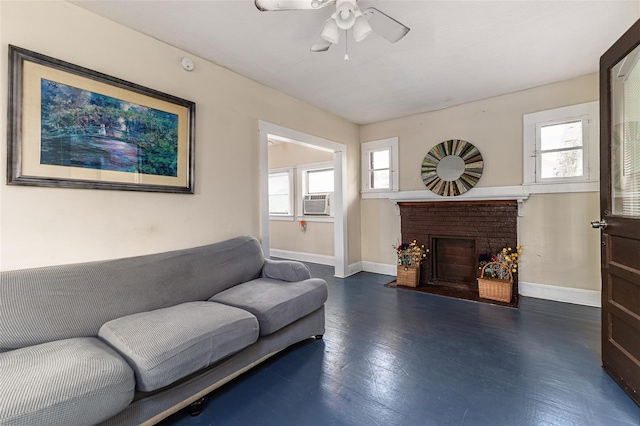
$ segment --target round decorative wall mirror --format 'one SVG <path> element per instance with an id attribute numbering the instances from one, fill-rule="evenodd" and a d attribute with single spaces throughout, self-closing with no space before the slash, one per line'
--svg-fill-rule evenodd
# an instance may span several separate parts
<path id="1" fill-rule="evenodd" d="M 447 196 L 456 196 L 464 193 L 476 185 L 482 174 L 484 165 L 481 153 L 474 145 L 464 140 L 452 139 L 443 142 L 433 147 L 426 155 L 422 163 L 421 171 L 422 179 L 427 188 L 438 195 Z"/>

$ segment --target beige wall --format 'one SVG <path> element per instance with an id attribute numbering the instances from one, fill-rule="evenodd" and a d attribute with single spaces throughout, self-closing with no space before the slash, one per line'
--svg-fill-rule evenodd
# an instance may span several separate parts
<path id="1" fill-rule="evenodd" d="M 297 252 L 329 256 L 334 256 L 334 223 L 307 221 L 306 231 L 302 232 L 297 219 L 293 221 L 270 221 L 270 244 L 272 249 L 276 249 Z M 270 169 L 293 167 L 306 164 L 333 161 L 333 153 L 290 143 L 279 143 L 269 147 L 268 159 Z M 299 193 L 296 189 L 294 204 L 297 208 Z M 297 183 L 297 173 L 293 178 Z"/>
<path id="2" fill-rule="evenodd" d="M 598 99 L 598 78 L 596 73 L 583 77 L 465 104 L 437 111 L 361 126 L 360 141 L 364 142 L 399 136 L 399 145 L 400 191 L 425 189 L 420 173 L 421 163 L 426 153 L 436 144 L 449 139 L 464 139 L 475 145 L 482 153 L 485 165 L 483 174 L 477 186 L 483 187 L 517 185 L 522 184 L 523 114 L 591 101 Z"/>
<path id="3" fill-rule="evenodd" d="M 360 218 L 358 186 L 359 155 L 358 126 L 187 53 L 119 25 L 65 2 L 2 2 L 0 17 L 0 99 L 7 99 L 8 43 L 22 47 L 193 101 L 197 104 L 195 196 L 133 192 L 43 188 L 0 185 L 0 270 L 123 257 L 199 245 L 245 234 L 260 237 L 258 119 L 315 135 L 347 145 L 349 171 L 348 178 L 349 263 L 360 261 Z M 0 102 L 0 169 L 6 169 L 6 102 Z M 184 72 L 179 63 L 183 56 L 192 57 L 196 67 L 193 72 Z"/>
<path id="4" fill-rule="evenodd" d="M 277 143 L 279 144 L 270 145 L 268 149 L 268 155 L 269 169 L 292 167 L 306 164 L 333 161 L 333 153 L 296 144 L 290 143 Z"/>
<path id="5" fill-rule="evenodd" d="M 532 196 L 524 205 L 524 215 L 519 225 L 520 238 L 525 250 L 519 274 L 520 281 L 600 291 L 600 233 L 589 226 L 589 222 L 599 217 L 599 193 L 574 193 L 572 194 L 549 194 Z"/>
<path id="6" fill-rule="evenodd" d="M 364 261 L 394 265 L 396 264 L 396 253 L 393 246 L 401 242 L 400 227 L 400 217 L 397 208 L 387 199 L 369 199 L 367 200 L 362 200 L 361 206 L 362 212 L 362 260 Z"/>
<path id="7" fill-rule="evenodd" d="M 485 166 L 479 187 L 522 185 L 523 114 L 597 100 L 598 96 L 598 75 L 594 74 L 578 78 L 428 113 L 362 126 L 360 138 L 363 142 L 399 136 L 400 191 L 425 189 L 420 176 L 420 167 L 423 157 L 434 145 L 448 139 L 457 138 L 464 139 L 476 145 L 483 155 Z M 525 203 L 525 215 L 519 219 L 520 241 L 524 247 L 523 263 L 519 279 L 525 282 L 596 290 L 600 289 L 598 232 L 588 229 L 588 221 L 599 216 L 597 193 L 576 194 L 532 195 Z M 361 205 L 362 213 L 362 260 L 393 265 L 396 257 L 390 246 L 400 239 L 400 220 L 392 203 L 387 200 L 363 200 Z"/>
<path id="8" fill-rule="evenodd" d="M 271 249 L 282 250 L 314 255 L 329 256 L 334 257 L 334 228 L 333 223 L 311 222 L 307 222 L 306 230 L 303 233 L 299 228 L 297 219 L 296 221 L 270 221 L 271 241 Z"/>

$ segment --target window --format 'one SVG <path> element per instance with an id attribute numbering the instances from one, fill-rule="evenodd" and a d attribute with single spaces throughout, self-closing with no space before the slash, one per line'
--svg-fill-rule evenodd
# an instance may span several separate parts
<path id="1" fill-rule="evenodd" d="M 329 193 L 334 191 L 334 172 L 332 167 L 327 169 L 307 170 L 305 179 L 307 186 L 305 195 L 312 194 Z"/>
<path id="2" fill-rule="evenodd" d="M 525 184 L 548 184 L 590 182 L 597 181 L 599 177 L 598 160 L 598 127 L 599 123 L 598 110 L 598 101 L 524 115 L 524 175 L 523 180 Z"/>
<path id="3" fill-rule="evenodd" d="M 640 63 L 638 59 L 640 55 L 640 47 L 637 47 L 613 68 L 611 74 L 611 91 L 621 100 L 612 107 L 612 122 L 616 123 L 614 127 L 611 140 L 612 146 L 611 176 L 612 206 L 613 214 L 630 217 L 640 218 L 640 75 Z"/>
<path id="4" fill-rule="evenodd" d="M 269 172 L 268 182 L 269 192 L 269 212 L 270 216 L 283 216 L 293 218 L 293 168 L 287 169 L 273 170 Z"/>
<path id="5" fill-rule="evenodd" d="M 380 150 L 374 150 L 369 152 L 368 159 L 368 164 L 369 168 L 368 175 L 368 181 L 367 183 L 371 189 L 389 189 L 391 186 L 391 173 L 390 160 L 391 154 L 389 149 L 384 149 Z"/>
<path id="6" fill-rule="evenodd" d="M 398 191 L 398 137 L 388 139 L 364 143 L 361 145 L 362 153 L 362 192 L 381 192 Z"/>
<path id="7" fill-rule="evenodd" d="M 537 156 L 539 175 L 538 181 L 548 179 L 584 176 L 584 158 L 583 129 L 584 125 L 583 120 L 575 120 L 567 122 L 548 124 L 540 124 L 537 130 L 539 132 L 540 148 L 536 150 L 538 154 Z"/>
<path id="8" fill-rule="evenodd" d="M 304 215 L 305 220 L 312 221 L 333 221 L 333 204 L 334 182 L 334 173 L 333 162 L 318 163 L 302 165 L 297 166 L 297 172 L 299 185 L 296 191 L 297 197 L 297 214 L 301 219 Z M 308 195 L 316 195 L 318 194 L 329 194 L 329 215 L 324 215 L 318 216 L 312 215 L 306 216 L 303 214 L 304 210 L 304 198 Z"/>

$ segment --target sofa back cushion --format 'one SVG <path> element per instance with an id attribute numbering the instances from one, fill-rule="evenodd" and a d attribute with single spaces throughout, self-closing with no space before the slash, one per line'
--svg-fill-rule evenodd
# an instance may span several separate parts
<path id="1" fill-rule="evenodd" d="M 105 322 L 127 315 L 172 306 L 180 303 L 206 300 L 216 294 L 233 286 L 256 278 L 260 275 L 264 260 L 259 242 L 254 237 L 240 237 L 211 245 L 156 254 L 113 260 L 12 271 L 0 272 L 0 351 L 4 351 L 66 338 L 90 336 L 96 336 L 100 328 Z"/>

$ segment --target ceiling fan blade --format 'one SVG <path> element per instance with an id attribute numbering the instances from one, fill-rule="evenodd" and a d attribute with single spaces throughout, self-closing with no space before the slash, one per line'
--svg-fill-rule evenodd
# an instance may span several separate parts
<path id="1" fill-rule="evenodd" d="M 374 32 L 381 36 L 392 43 L 396 42 L 403 38 L 411 29 L 401 23 L 375 8 L 370 7 L 363 12 Z"/>
<path id="2" fill-rule="evenodd" d="M 309 51 L 314 52 L 323 52 L 328 51 L 332 44 L 332 43 L 326 40 L 325 40 L 320 34 Z"/>
<path id="3" fill-rule="evenodd" d="M 255 0 L 255 6 L 261 11 L 275 11 L 298 10 L 310 10 L 319 9 L 329 5 L 335 3 L 335 0 Z"/>

